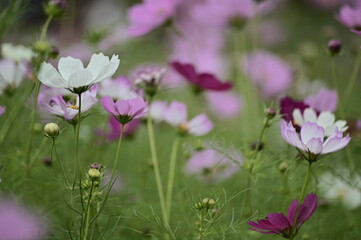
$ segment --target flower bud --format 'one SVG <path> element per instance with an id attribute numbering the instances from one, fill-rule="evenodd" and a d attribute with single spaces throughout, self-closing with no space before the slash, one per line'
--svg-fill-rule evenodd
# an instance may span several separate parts
<path id="1" fill-rule="evenodd" d="M 60 131 L 59 126 L 55 123 L 49 123 L 47 124 L 46 124 L 44 128 L 44 133 L 45 131 L 46 136 L 54 138 L 58 136 Z"/>
<path id="2" fill-rule="evenodd" d="M 276 115 L 277 111 L 272 108 L 269 108 L 265 109 L 265 114 L 268 119 L 273 119 Z"/>
<path id="3" fill-rule="evenodd" d="M 44 157 L 43 160 L 43 164 L 48 167 L 51 167 L 52 165 L 52 159 L 48 156 L 46 157 Z"/>
<path id="4" fill-rule="evenodd" d="M 332 56 L 335 55 L 336 55 L 341 51 L 342 45 L 341 41 L 340 41 L 336 39 L 333 39 L 328 42 L 328 47 L 329 51 Z"/>
<path id="5" fill-rule="evenodd" d="M 103 166 L 101 166 L 103 165 L 98 163 L 94 163 L 90 165 L 90 168 L 94 169 L 101 170 Z"/>
<path id="6" fill-rule="evenodd" d="M 216 203 L 213 199 L 205 198 L 202 200 L 203 205 L 206 209 L 210 209 L 214 208 L 214 207 Z"/>
<path id="7" fill-rule="evenodd" d="M 89 170 L 88 173 L 89 178 L 93 181 L 99 180 L 99 179 L 101 175 L 100 171 L 97 169 L 92 168 L 92 169 Z"/>
<path id="8" fill-rule="evenodd" d="M 288 168 L 288 166 L 287 162 L 282 162 L 279 166 L 279 170 L 282 174 L 286 172 Z"/>
<path id="9" fill-rule="evenodd" d="M 201 202 L 197 202 L 194 206 L 197 210 L 199 210 L 203 209 L 203 206 Z"/>
<path id="10" fill-rule="evenodd" d="M 68 5 L 67 1 L 63 0 L 50 0 L 46 6 L 44 8 L 45 13 L 49 16 L 55 17 L 57 18 L 61 17 L 68 7 Z"/>

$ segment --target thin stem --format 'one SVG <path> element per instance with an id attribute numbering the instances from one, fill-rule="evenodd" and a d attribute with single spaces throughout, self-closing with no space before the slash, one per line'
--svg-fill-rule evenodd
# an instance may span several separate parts
<path id="1" fill-rule="evenodd" d="M 180 138 L 178 135 L 174 140 L 171 152 L 170 163 L 168 174 L 168 184 L 167 189 L 166 202 L 167 218 L 170 219 L 171 209 L 172 196 L 173 192 L 174 183 L 176 164 L 176 162 L 178 150 L 180 143 Z"/>
<path id="2" fill-rule="evenodd" d="M 291 230 L 290 238 L 291 240 L 295 238 L 296 237 L 297 229 L 297 221 L 300 208 L 302 202 L 305 194 L 305 191 L 307 187 L 311 171 L 312 163 L 313 162 L 309 162 L 309 164 L 305 179 L 302 187 L 298 201 L 298 204 L 294 218 L 294 221 Z"/>
<path id="3" fill-rule="evenodd" d="M 95 215 L 92 219 L 89 224 L 90 226 L 95 220 L 96 222 L 97 217 L 99 216 L 105 205 L 109 196 L 110 191 L 112 187 L 115 176 L 116 168 L 118 164 L 118 161 L 120 153 L 120 149 L 122 141 L 124 128 L 125 124 L 121 124 L 121 128 L 120 135 L 118 142 L 116 151 L 115 158 L 113 162 L 113 166 L 110 179 L 106 190 L 105 196 L 98 211 L 97 211 Z"/>
<path id="4" fill-rule="evenodd" d="M 350 96 L 354 88 L 355 83 L 356 83 L 359 70 L 359 69 L 361 62 L 361 54 L 359 53 L 358 52 L 358 56 L 353 67 L 350 80 L 345 92 L 343 104 L 347 104 Z"/>
<path id="5" fill-rule="evenodd" d="M 152 121 L 150 114 L 148 114 L 147 121 L 148 134 L 149 138 L 151 153 L 151 158 L 152 160 L 155 177 L 157 188 L 158 193 L 160 202 L 163 219 L 165 223 L 166 226 L 169 226 L 169 222 L 166 209 L 163 190 L 161 179 L 158 162 L 156 148 L 155 142 L 154 131 Z"/>
<path id="6" fill-rule="evenodd" d="M 52 17 L 50 14 L 47 19 L 42 28 L 41 33 L 40 41 L 43 42 L 45 40 L 46 36 L 47 30 L 52 19 Z"/>
<path id="7" fill-rule="evenodd" d="M 52 139 L 52 144 L 51 157 L 52 159 L 53 151 L 55 152 L 55 155 L 59 165 L 63 178 L 65 184 L 69 189 L 71 188 L 69 184 L 65 175 L 64 170 L 57 151 L 55 141 L 57 139 L 53 138 Z"/>
<path id="8" fill-rule="evenodd" d="M 91 201 L 94 185 L 94 180 L 92 180 L 91 183 L 91 188 L 89 193 L 87 205 L 85 211 L 85 219 L 83 223 L 83 225 L 85 228 L 83 236 L 83 239 L 86 240 L 87 238 L 89 226 L 89 222 L 90 218 L 89 219 L 90 213 L 90 207 Z"/>
<path id="9" fill-rule="evenodd" d="M 81 179 L 82 171 L 81 171 L 79 153 L 79 138 L 80 132 L 81 114 L 81 93 L 79 93 L 78 96 L 79 99 L 77 121 L 75 132 L 75 156 L 76 170 L 79 174 L 80 179 Z"/>

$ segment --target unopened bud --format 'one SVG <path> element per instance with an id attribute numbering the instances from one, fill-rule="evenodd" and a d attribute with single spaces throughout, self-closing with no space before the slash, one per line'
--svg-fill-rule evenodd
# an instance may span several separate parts
<path id="1" fill-rule="evenodd" d="M 44 8 L 45 13 L 49 16 L 56 17 L 56 18 L 61 17 L 68 7 L 68 5 L 67 1 L 63 0 L 50 0 L 46 6 Z"/>
<path id="2" fill-rule="evenodd" d="M 90 165 L 90 168 L 94 169 L 101 170 L 103 166 L 101 166 L 103 165 L 98 163 L 94 163 Z"/>
<path id="3" fill-rule="evenodd" d="M 267 118 L 272 119 L 276 116 L 276 112 L 277 113 L 275 109 L 271 108 L 267 108 L 266 110 L 265 108 L 265 114 Z"/>
<path id="4" fill-rule="evenodd" d="M 194 206 L 197 210 L 201 210 L 203 207 L 203 206 L 201 202 L 197 202 Z"/>
<path id="5" fill-rule="evenodd" d="M 279 170 L 282 174 L 286 172 L 288 168 L 288 166 L 287 162 L 282 162 L 279 166 Z"/>
<path id="6" fill-rule="evenodd" d="M 336 55 L 341 51 L 342 45 L 341 41 L 336 39 L 333 39 L 328 42 L 328 48 L 331 55 Z"/>
<path id="7" fill-rule="evenodd" d="M 93 168 L 89 170 L 88 173 L 89 178 L 93 181 L 98 180 L 100 178 L 101 174 L 99 170 Z"/>
<path id="8" fill-rule="evenodd" d="M 214 208 L 214 207 L 216 203 L 213 199 L 205 198 L 202 200 L 203 205 L 206 209 L 210 209 Z"/>
<path id="9" fill-rule="evenodd" d="M 47 156 L 48 157 L 44 157 L 43 160 L 43 164 L 48 167 L 51 167 L 52 165 L 52 161 L 51 157 Z"/>
<path id="10" fill-rule="evenodd" d="M 60 131 L 59 126 L 55 123 L 49 123 L 45 125 L 44 130 L 45 134 L 49 137 L 50 137 L 54 138 L 58 136 Z"/>

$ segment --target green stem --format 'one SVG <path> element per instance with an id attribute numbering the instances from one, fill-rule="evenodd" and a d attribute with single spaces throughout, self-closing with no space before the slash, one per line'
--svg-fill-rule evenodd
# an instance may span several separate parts
<path id="1" fill-rule="evenodd" d="M 299 211 L 300 207 L 304 197 L 306 188 L 307 188 L 308 183 L 311 172 L 312 164 L 312 162 L 309 162 L 309 164 L 305 179 L 302 187 L 298 201 L 298 205 L 296 211 L 293 224 L 291 230 L 290 238 L 291 240 L 295 238 L 296 237 L 297 229 L 297 225 L 296 227 Z"/>
<path id="2" fill-rule="evenodd" d="M 81 181 L 81 179 L 82 173 L 80 165 L 79 150 L 79 140 L 80 132 L 81 114 L 81 93 L 79 93 L 78 96 L 79 99 L 77 121 L 75 132 L 75 155 L 76 171 L 79 175 Z"/>
<path id="3" fill-rule="evenodd" d="M 152 160 L 155 177 L 157 188 L 158 193 L 160 202 L 163 219 L 168 228 L 169 224 L 165 203 L 163 189 L 161 179 L 158 162 L 156 148 L 155 142 L 154 131 L 152 121 L 150 114 L 148 114 L 147 121 L 148 134 L 149 138 L 151 153 L 151 158 Z"/>
<path id="4" fill-rule="evenodd" d="M 120 149 L 122 141 L 124 128 L 125 125 L 121 124 L 121 128 L 120 135 L 117 146 L 115 157 L 113 164 L 111 175 L 106 191 L 104 199 L 102 202 L 100 207 L 97 211 L 95 215 L 90 222 L 89 225 L 93 224 L 94 220 L 95 221 L 102 211 L 106 203 L 109 196 L 110 191 L 112 187 L 115 176 L 116 168 L 118 164 L 118 161 L 120 153 Z"/>
<path id="5" fill-rule="evenodd" d="M 341 104 L 347 104 L 350 96 L 354 88 L 354 86 L 357 81 L 358 71 L 359 73 L 359 67 L 361 63 L 361 54 L 359 53 L 358 52 L 358 56 L 353 67 L 350 80 L 345 92 L 344 99 L 343 103 Z"/>
<path id="6" fill-rule="evenodd" d="M 55 138 L 52 138 L 52 142 L 51 155 L 51 159 L 53 159 L 53 150 L 55 153 L 55 155 L 59 165 L 63 179 L 64 182 L 67 188 L 68 186 L 69 190 L 71 188 L 69 184 L 65 175 L 64 170 L 57 151 L 55 142 Z"/>
<path id="7" fill-rule="evenodd" d="M 46 36 L 49 25 L 52 19 L 52 16 L 51 15 L 49 16 L 48 17 L 42 28 L 41 33 L 40 41 L 42 42 L 45 41 Z"/>
<path id="8" fill-rule="evenodd" d="M 94 180 L 92 180 L 91 183 L 91 188 L 89 193 L 87 205 L 85 211 L 85 219 L 83 223 L 83 225 L 85 228 L 84 230 L 83 239 L 86 240 L 88 235 L 89 224 L 90 216 L 90 209 L 91 201 L 94 185 Z"/>
<path id="9" fill-rule="evenodd" d="M 171 206 L 172 198 L 174 183 L 175 174 L 176 164 L 177 154 L 180 143 L 180 138 L 178 135 L 174 140 L 171 152 L 170 163 L 168 174 L 168 184 L 167 188 L 166 203 L 167 217 L 168 221 L 170 219 L 171 211 Z"/>

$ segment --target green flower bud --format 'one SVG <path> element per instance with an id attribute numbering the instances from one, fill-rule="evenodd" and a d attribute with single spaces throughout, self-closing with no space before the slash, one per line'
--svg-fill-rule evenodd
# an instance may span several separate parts
<path id="1" fill-rule="evenodd" d="M 44 130 L 46 136 L 49 137 L 54 138 L 58 136 L 60 131 L 60 130 L 59 126 L 55 123 L 49 123 L 45 125 Z"/>
<path id="2" fill-rule="evenodd" d="M 101 175 L 100 171 L 97 169 L 92 168 L 92 169 L 89 170 L 88 173 L 89 178 L 93 181 L 95 181 L 99 180 L 99 179 Z"/>
<path id="3" fill-rule="evenodd" d="M 216 203 L 213 199 L 205 198 L 202 200 L 203 205 L 206 209 L 210 209 L 214 208 L 214 207 Z"/>

